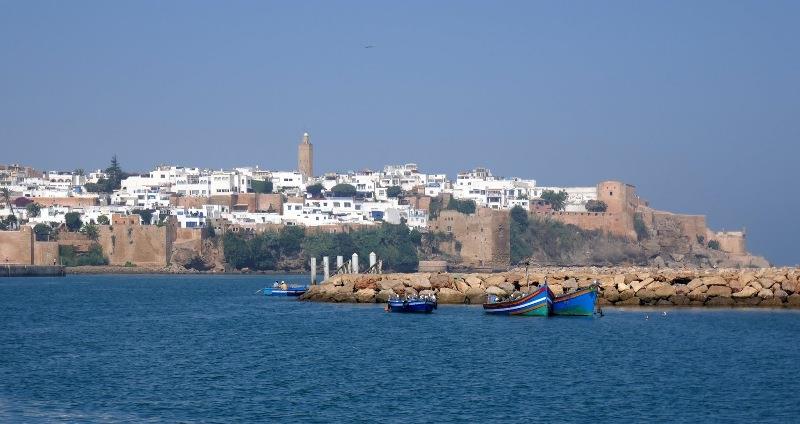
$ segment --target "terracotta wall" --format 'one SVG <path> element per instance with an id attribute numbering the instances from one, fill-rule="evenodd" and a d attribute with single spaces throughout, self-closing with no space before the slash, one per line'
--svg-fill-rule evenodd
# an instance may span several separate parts
<path id="1" fill-rule="evenodd" d="M 34 265 L 59 265 L 59 243 L 54 241 L 44 242 L 36 241 L 34 244 Z"/>
<path id="2" fill-rule="evenodd" d="M 0 264 L 19 264 L 30 265 L 34 263 L 33 232 L 31 227 L 24 226 L 18 231 L 0 231 Z"/>
<path id="3" fill-rule="evenodd" d="M 84 208 L 99 205 L 99 199 L 95 197 L 88 198 L 84 197 L 30 197 L 29 199 L 43 207 L 56 206 L 65 206 L 75 208 Z"/>
<path id="4" fill-rule="evenodd" d="M 463 264 L 472 267 L 507 267 L 510 262 L 510 240 L 509 215 L 507 211 L 497 211 L 481 208 L 474 214 L 469 215 L 450 210 L 443 210 L 436 219 L 429 221 L 429 230 L 433 232 L 451 233 L 460 246 L 458 253 Z"/>

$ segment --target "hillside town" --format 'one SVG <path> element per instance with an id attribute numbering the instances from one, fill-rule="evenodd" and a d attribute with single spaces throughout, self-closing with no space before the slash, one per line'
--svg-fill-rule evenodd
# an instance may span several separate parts
<path id="1" fill-rule="evenodd" d="M 500 177 L 484 167 L 461 172 L 452 181 L 445 173 L 427 173 L 415 164 L 386 165 L 383 169 L 315 175 L 313 149 L 309 134 L 304 133 L 298 147 L 298 166 L 296 170 L 268 170 L 257 166 L 218 170 L 178 165 L 159 165 L 149 172 L 130 174 L 122 170 L 115 156 L 108 168 L 91 171 L 40 171 L 24 165 L 0 165 L 1 218 L 0 260 L 6 263 L 51 264 L 63 262 L 64 245 L 83 254 L 98 244 L 111 265 L 169 266 L 181 248 L 203 257 L 207 237 L 226 233 L 257 234 L 297 225 L 310 231 L 334 233 L 381 224 L 403 224 L 422 233 L 432 232 L 450 235 L 458 244 L 450 247 L 450 256 L 464 266 L 503 268 L 511 265 L 508 211 L 519 207 L 530 215 L 634 240 L 677 238 L 682 246 L 670 259 L 660 258 L 666 263 L 699 248 L 741 256 L 737 263 L 743 266 L 753 259 L 746 252 L 744 231 L 716 232 L 707 229 L 704 216 L 675 214 L 654 210 L 636 194 L 633 185 L 611 181 L 585 187 L 540 187 L 534 179 Z M 220 267 L 225 258 L 217 258 Z"/>

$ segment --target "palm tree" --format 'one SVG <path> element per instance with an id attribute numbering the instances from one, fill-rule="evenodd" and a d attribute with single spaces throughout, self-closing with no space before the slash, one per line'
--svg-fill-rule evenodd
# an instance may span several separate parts
<path id="1" fill-rule="evenodd" d="M 14 216 L 14 218 L 16 218 L 14 214 L 13 205 L 11 201 L 11 194 L 10 190 L 6 187 L 3 187 L 0 191 L 0 197 L 6 205 L 7 205 L 11 212 L 10 216 Z M 14 219 L 14 222 L 16 222 L 16 219 Z"/>

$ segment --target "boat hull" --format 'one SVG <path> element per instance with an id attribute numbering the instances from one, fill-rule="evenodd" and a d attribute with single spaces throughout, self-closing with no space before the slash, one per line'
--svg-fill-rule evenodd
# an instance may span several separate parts
<path id="1" fill-rule="evenodd" d="M 430 301 L 389 301 L 386 308 L 391 312 L 414 313 L 430 313 L 437 307 L 436 302 Z"/>
<path id="2" fill-rule="evenodd" d="M 517 300 L 511 301 L 483 304 L 484 312 L 493 315 L 507 315 L 530 316 L 548 316 L 550 313 L 552 299 L 548 288 L 545 286 Z"/>
<path id="3" fill-rule="evenodd" d="M 587 289 L 582 290 L 572 293 L 556 297 L 552 300 L 552 314 L 563 316 L 592 316 L 596 308 L 597 298 L 597 293 L 596 288 L 592 287 Z"/>
<path id="4" fill-rule="evenodd" d="M 291 288 L 286 289 L 272 288 L 265 288 L 263 291 L 265 296 L 287 296 L 294 297 L 299 296 L 303 294 L 307 291 L 307 287 L 297 288 Z"/>

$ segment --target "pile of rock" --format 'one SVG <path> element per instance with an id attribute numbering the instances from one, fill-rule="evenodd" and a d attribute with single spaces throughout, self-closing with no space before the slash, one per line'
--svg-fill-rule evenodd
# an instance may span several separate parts
<path id="1" fill-rule="evenodd" d="M 505 296 L 517 291 L 526 292 L 546 280 L 556 295 L 591 286 L 594 281 L 598 281 L 601 305 L 635 306 L 640 305 L 673 306 L 737 306 L 800 307 L 800 269 L 788 268 L 765 268 L 753 270 L 688 270 L 628 268 L 577 268 L 555 269 L 541 268 L 533 271 L 526 277 L 524 272 L 517 271 L 489 274 L 434 273 L 337 275 L 319 285 L 313 286 L 299 299 L 304 300 L 336 302 L 383 303 L 392 295 L 436 295 L 440 304 L 482 304 L 489 294 Z"/>

